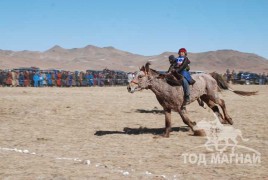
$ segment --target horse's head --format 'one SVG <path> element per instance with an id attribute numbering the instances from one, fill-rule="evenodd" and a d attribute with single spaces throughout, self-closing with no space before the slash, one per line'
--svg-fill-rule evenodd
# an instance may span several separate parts
<path id="1" fill-rule="evenodd" d="M 157 72 L 149 68 L 150 64 L 148 61 L 145 65 L 146 66 L 141 66 L 143 67 L 138 71 L 133 79 L 129 84 L 127 88 L 130 93 L 134 93 L 135 91 L 139 91 L 143 89 L 150 89 L 151 85 L 152 85 L 152 81 L 154 77 L 157 73 Z"/>

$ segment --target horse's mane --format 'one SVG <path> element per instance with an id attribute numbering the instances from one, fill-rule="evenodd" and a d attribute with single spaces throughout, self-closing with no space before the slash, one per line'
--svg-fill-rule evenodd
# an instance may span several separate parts
<path id="1" fill-rule="evenodd" d="M 151 71 L 158 75 L 160 75 L 160 73 L 159 72 L 155 70 L 150 68 Z"/>
<path id="2" fill-rule="evenodd" d="M 151 71 L 149 72 L 153 75 L 152 76 L 156 77 L 156 79 L 160 79 L 165 83 L 169 84 L 171 86 L 178 86 L 182 85 L 182 77 L 181 79 L 177 79 L 175 75 L 174 77 L 174 74 L 169 74 L 171 73 L 166 74 L 162 74 L 159 72 L 153 69 L 152 70 L 149 66 L 152 64 L 149 62 L 148 62 L 140 69 L 143 71 L 147 72 Z"/>
<path id="3" fill-rule="evenodd" d="M 157 79 L 161 79 L 166 83 L 172 86 L 181 86 L 182 84 L 181 80 L 183 79 L 178 79 L 172 74 L 162 74 L 155 70 L 150 68 L 150 71 L 153 72 Z"/>

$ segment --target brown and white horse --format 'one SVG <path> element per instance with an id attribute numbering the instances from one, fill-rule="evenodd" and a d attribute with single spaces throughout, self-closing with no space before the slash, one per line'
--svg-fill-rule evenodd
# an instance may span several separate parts
<path id="1" fill-rule="evenodd" d="M 171 130 L 171 110 L 179 113 L 184 123 L 186 124 L 195 132 L 195 128 L 196 123 L 191 121 L 187 114 L 185 107 L 184 98 L 184 92 L 182 86 L 172 86 L 168 84 L 165 78 L 156 71 L 149 68 L 150 63 L 146 63 L 137 73 L 133 80 L 129 84 L 127 88 L 130 93 L 144 89 L 149 89 L 153 91 L 158 101 L 164 110 L 165 116 L 165 130 L 164 137 L 168 137 Z M 221 123 L 225 123 L 234 124 L 232 119 L 227 112 L 226 106 L 224 100 L 219 97 L 219 92 L 220 88 L 226 89 L 230 89 L 227 84 L 226 84 L 218 77 L 213 78 L 211 74 L 196 74 L 191 77 L 196 81 L 194 85 L 190 86 L 191 96 L 190 94 L 191 103 L 195 101 L 200 99 L 208 105 L 219 118 Z M 235 93 L 242 95 L 252 95 L 257 92 L 250 92 L 232 91 Z M 223 112 L 224 116 L 221 114 L 217 105 L 219 105 Z M 225 85 L 225 88 L 221 86 Z"/>

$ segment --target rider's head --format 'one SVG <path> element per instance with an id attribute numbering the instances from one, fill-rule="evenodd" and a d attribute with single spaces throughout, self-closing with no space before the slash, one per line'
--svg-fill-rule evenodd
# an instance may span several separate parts
<path id="1" fill-rule="evenodd" d="M 187 56 L 187 50 L 184 48 L 181 48 L 181 50 L 180 48 L 178 52 L 179 56 Z"/>
<path id="2" fill-rule="evenodd" d="M 171 65 L 172 64 L 176 62 L 176 59 L 174 55 L 170 55 L 169 57 L 169 61 Z"/>

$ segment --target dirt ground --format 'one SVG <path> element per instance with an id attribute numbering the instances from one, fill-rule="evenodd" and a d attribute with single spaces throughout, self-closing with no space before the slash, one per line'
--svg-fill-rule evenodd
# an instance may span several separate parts
<path id="1" fill-rule="evenodd" d="M 227 162 L 216 164 L 207 164 L 202 161 L 194 162 L 194 156 L 189 162 L 185 162 L 183 153 L 200 153 L 211 154 L 204 148 L 193 148 L 204 145 L 207 137 L 196 137 L 185 125 L 177 113 L 172 113 L 172 119 L 173 131 L 170 138 L 158 138 L 164 129 L 164 114 L 153 93 L 148 90 L 131 94 L 127 92 L 126 87 L 60 88 L 18 88 L 0 87 L 0 179 L 142 179 L 268 179 L 268 122 L 268 98 L 268 86 L 236 85 L 233 89 L 250 91 L 259 90 L 258 96 L 243 97 L 228 91 L 221 92 L 221 97 L 225 100 L 228 111 L 234 121 L 234 128 L 241 130 L 243 137 L 249 139 L 246 143 L 238 138 L 239 144 L 254 149 L 261 154 L 260 162 L 256 164 Z M 214 118 L 212 111 L 201 107 L 195 102 L 188 106 L 188 112 L 192 120 L 197 122 Z"/>

